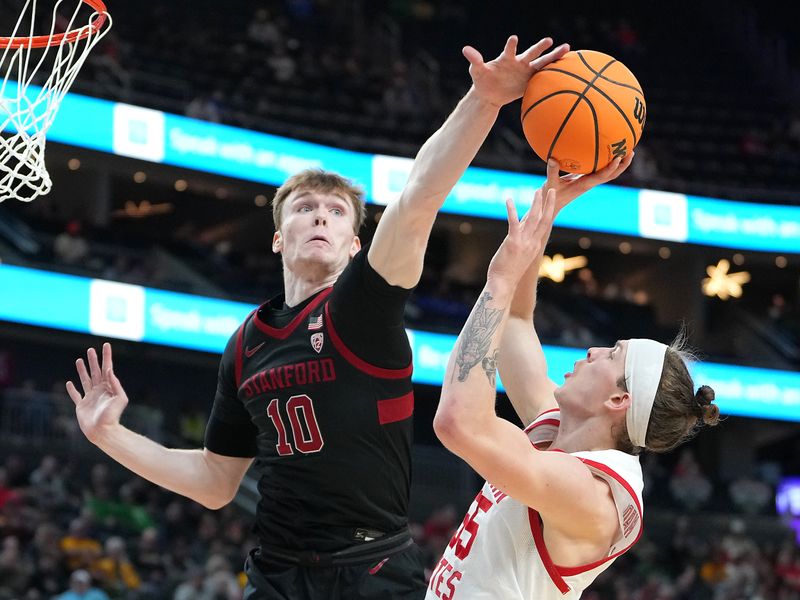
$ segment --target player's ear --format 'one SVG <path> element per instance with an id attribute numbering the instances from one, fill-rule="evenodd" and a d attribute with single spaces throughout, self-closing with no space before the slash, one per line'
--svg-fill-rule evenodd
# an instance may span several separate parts
<path id="1" fill-rule="evenodd" d="M 359 252 L 361 248 L 361 244 L 359 236 L 354 236 L 353 241 L 350 248 L 349 257 L 352 258 Z"/>
<path id="2" fill-rule="evenodd" d="M 632 399 L 629 393 L 619 390 L 613 394 L 606 400 L 605 404 L 608 409 L 612 411 L 627 411 L 631 404 Z"/>
<path id="3" fill-rule="evenodd" d="M 273 253 L 280 253 L 282 248 L 282 237 L 280 231 L 276 231 L 273 236 L 272 245 L 272 249 Z"/>

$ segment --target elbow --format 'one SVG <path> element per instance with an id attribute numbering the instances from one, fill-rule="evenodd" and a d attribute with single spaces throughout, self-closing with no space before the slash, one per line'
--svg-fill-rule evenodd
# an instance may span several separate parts
<path id="1" fill-rule="evenodd" d="M 215 490 L 214 492 L 206 494 L 201 497 L 196 499 L 201 505 L 210 510 L 218 510 L 228 505 L 236 497 L 236 489 L 232 492 L 225 490 Z"/>
<path id="2" fill-rule="evenodd" d="M 207 509 L 212 510 L 218 510 L 224 507 L 232 501 L 233 498 L 216 495 L 214 496 L 209 496 L 198 499 L 198 501 L 201 505 Z"/>
<path id="3" fill-rule="evenodd" d="M 468 437 L 465 425 L 460 417 L 452 410 L 442 410 L 440 409 L 435 416 L 433 424 L 434 431 L 437 437 L 446 448 L 457 455 L 461 455 L 461 451 Z"/>

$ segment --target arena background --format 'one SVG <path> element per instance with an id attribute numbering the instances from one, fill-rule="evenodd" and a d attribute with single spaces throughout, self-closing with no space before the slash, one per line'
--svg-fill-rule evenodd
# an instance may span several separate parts
<path id="1" fill-rule="evenodd" d="M 247 480 L 233 505 L 214 513 L 138 479 L 105 458 L 79 432 L 63 381 L 74 376 L 74 359 L 112 337 L 119 376 L 131 399 L 124 421 L 137 431 L 175 447 L 197 447 L 213 397 L 219 351 L 241 312 L 280 290 L 280 261 L 268 250 L 273 228 L 268 203 L 284 176 L 317 160 L 365 184 L 372 203 L 362 240 L 370 240 L 384 201 L 399 189 L 410 159 L 470 85 L 461 47 L 467 43 L 494 57 L 510 32 L 527 45 L 542 36 L 615 55 L 637 74 L 648 102 L 647 125 L 632 168 L 619 181 L 581 200 L 553 234 L 548 256 L 585 257 L 586 265 L 542 281 L 536 327 L 556 363 L 591 345 L 612 345 L 617 338 L 648 336 L 668 342 L 685 320 L 721 399 L 725 422 L 669 456 L 645 456 L 645 537 L 584 594 L 591 599 L 787 599 L 800 597 L 800 559 L 792 514 L 800 520 L 800 463 L 800 206 L 800 45 L 780 2 L 700 0 L 690 3 L 559 3 L 287 0 L 266 1 L 110 3 L 115 27 L 89 59 L 55 123 L 47 150 L 54 192 L 28 204 L 7 200 L 0 210 L 0 598 L 49 598 L 68 589 L 71 571 L 89 567 L 95 585 L 115 598 L 237 598 L 254 502 L 253 482 Z M 506 108 L 482 150 L 469 173 L 435 223 L 423 277 L 406 314 L 416 353 L 415 467 L 412 506 L 415 536 L 433 564 L 481 483 L 466 465 L 443 449 L 431 431 L 443 361 L 481 286 L 489 259 L 504 234 L 502 195 L 526 203 L 544 170 L 521 136 L 518 102 Z M 724 258 L 733 272 L 749 272 L 740 298 L 704 295 L 702 279 Z M 514 420 L 506 398 L 498 395 L 498 412 Z M 4 28 L 15 6 L 2 5 Z M 97 280 L 132 284 L 120 289 Z"/>

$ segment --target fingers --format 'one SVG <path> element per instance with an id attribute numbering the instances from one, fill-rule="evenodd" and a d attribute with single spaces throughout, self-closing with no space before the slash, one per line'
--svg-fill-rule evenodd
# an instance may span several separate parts
<path id="1" fill-rule="evenodd" d="M 518 37 L 515 35 L 511 35 L 508 39 L 503 50 L 503 54 L 509 57 L 515 57 L 518 43 Z"/>
<path id="2" fill-rule="evenodd" d="M 619 166 L 616 173 L 614 174 L 614 178 L 619 177 L 631 164 L 635 156 L 635 152 L 633 151 L 624 157 Z"/>
<path id="3" fill-rule="evenodd" d="M 556 191 L 552 189 L 548 190 L 543 202 L 540 203 L 541 211 L 540 218 L 533 233 L 532 238 L 539 242 L 543 242 L 551 227 L 554 219 L 556 199 Z"/>
<path id="4" fill-rule="evenodd" d="M 583 177 L 583 187 L 587 190 L 597 185 L 613 180 L 618 174 L 618 172 L 623 161 L 622 157 L 617 157 L 611 161 L 608 165 L 592 174 Z M 627 163 L 630 164 L 630 159 Z"/>
<path id="5" fill-rule="evenodd" d="M 90 376 L 91 374 L 91 380 L 93 385 L 99 385 L 102 381 L 102 372 L 98 360 L 97 354 L 94 348 L 88 348 L 87 354 Z"/>
<path id="6" fill-rule="evenodd" d="M 118 396 L 124 394 L 124 391 L 119 380 L 118 379 L 111 369 L 109 369 L 106 376 L 107 380 L 113 394 Z"/>
<path id="7" fill-rule="evenodd" d="M 76 388 L 72 381 L 67 381 L 66 385 L 66 389 L 68 394 L 74 403 L 77 404 L 81 401 L 82 397 L 80 393 Z"/>
<path id="8" fill-rule="evenodd" d="M 560 171 L 560 166 L 558 161 L 552 158 L 547 161 L 546 184 L 547 189 L 553 189 L 560 183 L 560 179 L 559 175 Z"/>
<path id="9" fill-rule="evenodd" d="M 537 211 L 537 207 L 541 202 L 542 192 L 542 188 L 540 188 L 535 191 L 533 199 L 529 208 L 527 212 L 521 221 L 521 223 L 527 223 L 531 219 L 538 219 Z"/>
<path id="10" fill-rule="evenodd" d="M 508 222 L 509 224 L 509 234 L 516 232 L 519 227 L 520 222 L 519 221 L 518 216 L 514 202 L 511 198 L 507 198 L 505 203 L 506 205 Z"/>
<path id="11" fill-rule="evenodd" d="M 484 64 L 484 60 L 481 54 L 478 50 L 470 46 L 466 46 L 462 49 L 462 53 L 467 60 L 469 61 L 471 66 L 476 67 L 482 67 Z"/>
<path id="12" fill-rule="evenodd" d="M 540 54 L 552 46 L 553 42 L 551 38 L 547 37 L 542 39 L 535 44 L 531 46 L 520 55 L 520 58 L 525 61 L 530 62 L 542 55 Z"/>
<path id="13" fill-rule="evenodd" d="M 102 373 L 105 377 L 113 373 L 113 367 L 111 345 L 108 343 L 104 343 L 102 348 L 103 356 L 102 369 Z"/>
<path id="14" fill-rule="evenodd" d="M 76 362 L 76 367 L 83 390 L 84 394 L 88 394 L 91 390 L 93 386 L 91 378 L 87 370 L 83 359 L 78 359 Z"/>
<path id="15" fill-rule="evenodd" d="M 568 52 L 570 48 L 568 44 L 562 44 L 550 52 L 531 61 L 530 66 L 537 70 L 538 70 L 563 57 Z"/>

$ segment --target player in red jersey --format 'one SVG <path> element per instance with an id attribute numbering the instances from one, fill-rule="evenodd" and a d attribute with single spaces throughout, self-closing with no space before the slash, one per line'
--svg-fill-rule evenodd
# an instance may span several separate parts
<path id="1" fill-rule="evenodd" d="M 532 74 L 568 51 L 566 44 L 544 54 L 553 44 L 546 38 L 518 55 L 516 36 L 510 37 L 501 56 L 487 63 L 473 47 L 464 49 L 474 84 L 441 128 L 420 149 L 402 195 L 387 206 L 370 246 L 361 251 L 358 233 L 364 218 L 362 193 L 334 173 L 304 172 L 289 179 L 278 191 L 272 206 L 276 229 L 271 248 L 283 256 L 284 294 L 269 301 L 248 317 L 229 342 L 220 365 L 218 386 L 203 450 L 170 450 L 121 426 L 118 419 L 128 400 L 113 371 L 110 345 L 104 345 L 101 364 L 94 349 L 88 351 L 88 367 L 79 359 L 77 367 L 85 396 L 70 382 L 67 389 L 76 405 L 78 421 L 87 438 L 120 463 L 152 482 L 216 509 L 230 502 L 254 458 L 259 472 L 261 497 L 255 522 L 260 544 L 247 559 L 248 598 L 289 599 L 421 598 L 425 592 L 423 566 L 407 530 L 413 402 L 410 348 L 403 327 L 404 304 L 420 277 L 429 233 L 441 204 L 478 151 L 504 105 L 521 97 Z"/>

